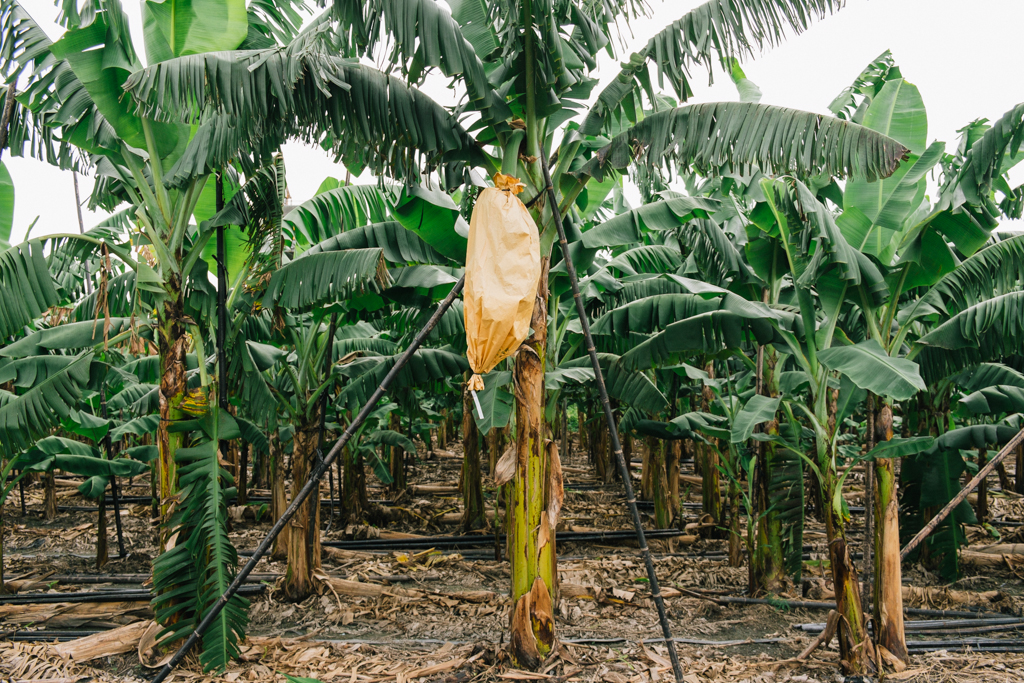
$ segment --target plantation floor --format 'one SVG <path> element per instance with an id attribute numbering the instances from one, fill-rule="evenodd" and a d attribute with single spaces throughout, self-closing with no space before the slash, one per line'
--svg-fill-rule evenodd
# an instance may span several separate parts
<path id="1" fill-rule="evenodd" d="M 175 674 L 174 680 L 284 681 L 279 672 L 331 681 L 412 681 L 570 680 L 623 682 L 673 679 L 664 646 L 641 642 L 661 635 L 636 546 L 559 543 L 561 596 L 556 630 L 563 644 L 540 676 L 518 672 L 504 653 L 509 581 L 508 562 L 495 560 L 493 546 L 453 551 L 403 548 L 399 539 L 393 550 L 371 552 L 325 548 L 321 592 L 298 605 L 280 602 L 273 575 L 284 573 L 284 563 L 265 560 L 256 569 L 268 590 L 253 598 L 252 621 L 240 661 L 215 680 L 201 674 L 195 661 Z M 727 566 L 724 540 L 651 541 L 674 632 L 688 683 L 727 681 L 839 681 L 836 645 L 818 650 L 806 662 L 791 662 L 815 636 L 792 626 L 824 621 L 827 611 L 718 603 L 744 594 L 748 570 Z M 126 502 L 122 515 L 128 558 L 111 560 L 100 572 L 94 567 L 97 512 L 73 508 L 89 507 L 70 482 L 58 481 L 59 516 L 51 523 L 41 521 L 42 489 L 36 484 L 26 492 L 27 514 L 23 516 L 15 493 L 5 511 L 5 574 L 22 593 L 138 589 L 144 579 L 156 551 L 147 502 Z M 141 681 L 149 674 L 136 650 L 77 664 L 54 643 L 24 640 L 27 631 L 103 630 L 149 618 L 147 604 L 138 600 L 78 605 L 0 605 L 0 620 L 8 638 L 17 630 L 18 641 L 0 640 L 0 678 L 66 680 Z M 916 566 L 905 574 L 909 607 L 970 608 L 1021 616 L 1024 599 L 1019 567 L 1012 557 L 998 556 L 980 566 L 966 566 L 961 581 L 944 591 L 937 577 Z M 323 540 L 454 533 L 458 527 L 445 524 L 459 512 L 457 495 L 429 495 L 419 489 L 373 515 L 378 524 L 389 518 L 390 527 L 351 526 L 326 532 Z M 941 651 L 915 654 L 908 669 L 887 679 L 902 681 L 1024 681 L 1024 654 Z M 619 486 L 596 487 L 584 455 L 563 456 L 568 487 L 562 523 L 566 531 L 628 528 Z M 442 491 L 457 484 L 461 453 L 457 444 L 451 450 L 421 455 L 409 481 Z M 822 574 L 824 532 L 812 522 L 804 540 L 813 547 L 805 568 L 805 582 L 784 598 L 827 601 L 832 596 Z M 990 494 L 990 508 L 1006 543 L 1018 540 L 1024 500 L 1014 493 Z M 270 525 L 234 508 L 233 541 L 241 552 L 254 548 Z M 963 634 L 953 630 L 910 637 L 911 641 L 1001 637 L 1018 646 L 1024 644 L 1013 630 Z M 857 481 L 847 497 L 855 512 L 851 540 L 858 551 L 863 545 Z M 990 533 L 979 527 L 970 531 L 976 546 L 994 542 Z M 110 555 L 118 554 L 112 514 L 108 516 Z M 123 496 L 148 495 L 148 482 L 137 482 Z M 688 523 L 698 520 L 699 505 L 684 508 Z M 683 490 L 686 503 L 699 504 L 699 493 Z M 369 497 L 383 500 L 386 491 L 375 487 Z M 91 576 L 104 583 L 78 583 Z"/>

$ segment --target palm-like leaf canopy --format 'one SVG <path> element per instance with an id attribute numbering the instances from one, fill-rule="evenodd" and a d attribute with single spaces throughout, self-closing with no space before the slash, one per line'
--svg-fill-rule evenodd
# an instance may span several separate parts
<path id="1" fill-rule="evenodd" d="M 615 138 L 583 167 L 582 173 L 601 180 L 609 169 L 622 169 L 634 162 L 658 165 L 665 159 L 672 159 L 681 170 L 693 169 L 704 175 L 725 171 L 740 174 L 750 173 L 756 168 L 767 173 L 805 176 L 822 174 L 863 178 L 870 181 L 891 175 L 910 150 L 891 138 L 861 126 L 842 120 L 787 108 L 751 103 L 722 102 L 686 106 L 653 114 Z"/>
<path id="2" fill-rule="evenodd" d="M 689 85 L 690 69 L 697 65 L 704 65 L 711 77 L 713 63 L 733 57 L 753 56 L 755 50 L 772 47 L 780 43 L 787 28 L 799 33 L 808 28 L 813 20 L 837 11 L 845 5 L 845 0 L 711 0 L 692 10 L 656 34 L 639 53 L 634 53 L 613 82 L 604 89 L 582 125 L 582 133 L 594 135 L 599 133 L 624 116 L 635 123 L 642 90 L 653 102 L 655 98 L 648 63 L 653 60 L 657 68 L 657 83 L 663 88 L 666 78 L 680 100 L 685 102 L 693 95 Z"/>
<path id="3" fill-rule="evenodd" d="M 422 164 L 446 164 L 454 171 L 467 162 L 477 166 L 487 161 L 473 140 L 452 114 L 415 88 L 374 68 L 327 54 L 315 42 L 301 43 L 284 48 L 194 55 L 168 60 L 134 73 L 124 85 L 144 115 L 191 123 L 202 123 L 215 114 L 230 116 L 240 131 L 238 135 L 257 147 L 258 141 L 268 137 L 279 144 L 290 137 L 318 144 L 328 142 L 352 170 L 366 169 L 400 178 L 417 178 Z"/>

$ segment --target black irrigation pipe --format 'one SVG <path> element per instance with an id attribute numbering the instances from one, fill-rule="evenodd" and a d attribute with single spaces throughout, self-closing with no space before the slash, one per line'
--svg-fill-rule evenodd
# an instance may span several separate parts
<path id="1" fill-rule="evenodd" d="M 233 595 L 239 591 L 246 579 L 299 508 L 312 493 L 318 489 L 320 480 L 352 437 L 376 406 L 391 384 L 443 315 L 451 306 L 465 285 L 464 275 L 458 281 L 407 349 L 398 359 L 369 399 L 342 434 L 323 461 L 319 463 L 309 479 L 298 493 L 236 576 L 226 591 L 210 609 L 185 642 L 153 679 L 151 683 L 162 683 L 182 660 L 215 620 Z"/>
<path id="2" fill-rule="evenodd" d="M 18 554 L 19 559 L 24 561 L 40 559 L 43 561 L 50 561 L 55 557 L 94 560 L 96 556 L 93 554 L 89 555 L 73 553 L 57 553 L 37 555 L 37 554 Z M 108 562 L 120 561 L 132 556 L 131 552 L 124 556 L 118 555 L 108 556 Z M 36 548 L 8 548 L 7 551 L 11 551 L 11 555 L 14 551 L 27 550 L 33 550 Z"/>
<path id="3" fill-rule="evenodd" d="M 142 601 L 149 602 L 154 597 L 150 589 L 119 589 L 82 592 L 56 593 L 28 593 L 0 596 L 0 604 L 9 605 L 25 605 L 67 603 L 96 603 Z M 256 595 L 265 592 L 266 586 L 257 584 L 240 587 L 236 592 L 246 595 Z"/>
<path id="4" fill-rule="evenodd" d="M 1024 628 L 1024 620 L 1017 617 L 997 617 L 993 618 L 964 618 L 952 620 L 928 620 L 904 621 L 904 629 L 906 633 L 950 631 L 957 631 L 963 629 L 969 629 L 973 632 L 986 632 L 977 629 L 993 628 L 993 630 L 1012 630 L 1016 628 Z M 794 625 L 794 629 L 808 633 L 820 633 L 825 629 L 826 623 L 807 623 Z"/>
<path id="5" fill-rule="evenodd" d="M 753 644 L 772 644 L 788 642 L 790 638 L 769 638 L 719 641 L 713 640 L 696 639 L 681 637 L 675 637 L 671 640 L 677 644 L 682 644 L 704 646 L 715 646 L 720 647 Z M 634 643 L 637 641 L 624 638 L 578 638 L 574 639 L 559 639 L 561 643 L 584 645 L 617 645 Z M 643 644 L 664 644 L 664 639 L 660 638 L 642 639 Z"/>
<path id="6" fill-rule="evenodd" d="M 9 635 L 0 634 L 0 640 L 9 640 L 15 642 L 71 642 L 83 637 L 94 635 L 103 631 L 84 631 L 79 634 L 57 634 L 44 631 L 19 631 Z"/>
<path id="7" fill-rule="evenodd" d="M 910 632 L 920 634 L 927 634 L 934 635 L 949 632 L 955 632 L 961 634 L 976 634 L 1002 632 L 1018 632 L 1024 630 L 1024 623 L 1018 623 L 1014 624 L 1010 624 L 983 626 L 973 627 L 967 626 L 952 628 L 930 629 L 915 629 Z"/>
<path id="8" fill-rule="evenodd" d="M 654 555 L 658 557 L 672 557 L 693 558 L 720 559 L 728 557 L 728 551 L 704 551 L 697 553 L 655 553 Z M 802 553 L 802 560 L 808 561 L 813 559 L 813 555 L 826 556 L 828 551 L 825 549 L 820 549 L 815 551 Z M 850 553 L 851 559 L 859 560 L 863 558 L 863 553 L 858 552 L 854 553 Z"/>
<path id="9" fill-rule="evenodd" d="M 490 547 L 494 542 L 493 536 L 467 535 L 465 536 L 430 536 L 411 538 L 387 539 L 374 539 L 347 541 L 323 541 L 320 545 L 349 550 L 393 550 L 409 548 L 456 547 Z M 574 542 L 588 543 L 636 539 L 633 531 L 609 531 L 607 532 L 561 532 L 556 535 L 559 543 Z M 663 529 L 646 532 L 647 536 L 655 538 L 668 538 L 680 536 L 686 533 L 675 529 Z"/>
<path id="10" fill-rule="evenodd" d="M 972 653 L 1024 653 L 1024 641 L 1017 645 L 999 646 L 976 646 L 969 643 L 915 648 L 910 648 L 908 643 L 908 653 L 920 653 L 946 651 L 954 651 Z"/>
<path id="11" fill-rule="evenodd" d="M 359 644 L 408 648 L 434 647 L 442 645 L 466 645 L 476 641 L 471 641 L 432 639 L 413 639 L 391 640 L 352 638 L 354 639 L 322 639 L 305 641 L 309 643 Z M 81 631 L 79 636 L 71 631 L 63 632 L 38 630 L 40 631 L 16 631 L 11 639 L 18 641 L 72 640 L 83 635 L 91 635 L 104 631 Z M 770 644 L 788 642 L 787 638 L 771 638 L 717 641 L 677 637 L 672 640 L 677 644 L 721 647 L 752 644 Z M 559 643 L 575 645 L 614 645 L 631 644 L 638 641 L 624 638 L 584 638 L 559 639 Z M 664 642 L 662 638 L 643 639 L 644 644 L 660 644 Z"/>
<path id="12" fill-rule="evenodd" d="M 20 635 L 34 635 L 39 637 L 36 639 L 62 638 L 78 638 L 104 632 L 110 629 L 75 629 L 65 630 L 55 629 L 51 630 L 35 629 L 23 629 L 4 633 L 1 637 L 8 638 L 16 638 Z"/>
<path id="13" fill-rule="evenodd" d="M 907 641 L 907 649 L 914 654 L 945 650 L 958 651 L 1019 653 L 1024 652 L 1024 640 L 1006 639 L 965 639 L 940 641 Z M 12 633 L 0 634 L 0 640 L 9 640 L 17 642 L 67 642 L 106 631 L 100 630 L 63 631 L 49 630 L 20 630 Z M 344 644 L 361 644 L 409 648 L 430 648 L 444 644 L 463 645 L 470 641 L 454 641 L 434 639 L 404 640 L 331 639 L 323 641 L 308 641 Z M 724 641 L 693 639 L 677 637 L 672 639 L 675 644 L 717 647 L 725 647 L 758 644 L 776 644 L 788 641 L 784 638 L 768 638 Z M 562 644 L 604 646 L 625 645 L 636 642 L 625 638 L 587 638 L 559 639 Z M 645 639 L 643 643 L 664 643 L 663 639 Z"/>
<path id="14" fill-rule="evenodd" d="M 744 604 L 753 605 L 764 604 L 778 607 L 783 605 L 789 608 L 794 608 L 830 610 L 836 609 L 836 604 L 832 602 L 800 601 L 794 600 L 772 600 L 761 598 L 733 597 L 725 596 L 710 596 L 699 596 L 721 604 Z M 988 612 L 977 610 L 966 611 L 958 610 L 940 610 L 917 608 L 904 608 L 904 614 L 914 616 L 981 618 L 1003 616 L 998 613 Z"/>
<path id="15" fill-rule="evenodd" d="M 908 640 L 906 644 L 909 652 L 923 652 L 954 649 L 961 650 L 969 649 L 973 651 L 990 652 L 1024 652 L 1024 640 L 1009 638 L 966 638 L 962 639 L 936 640 Z"/>
<path id="16" fill-rule="evenodd" d="M 40 578 L 39 581 L 46 583 L 73 584 L 101 584 L 105 583 L 122 584 L 143 584 L 153 577 L 149 574 L 108 574 L 104 575 L 53 575 Z M 248 578 L 248 582 L 257 582 L 276 579 L 284 574 L 275 573 L 253 573 Z"/>
<path id="17" fill-rule="evenodd" d="M 610 435 L 610 441 L 619 473 L 625 489 L 626 501 L 632 519 L 639 548 L 645 562 L 651 594 L 657 609 L 664 642 L 669 652 L 676 683 L 684 683 L 684 676 L 675 647 L 670 646 L 672 639 L 671 627 L 659 586 L 655 569 L 647 543 L 631 480 L 629 467 L 625 459 L 602 371 L 592 335 L 584 302 L 580 292 L 577 275 L 565 233 L 562 215 L 551 179 L 545 155 L 540 154 L 540 163 L 551 212 L 557 231 L 560 246 L 582 330 L 587 352 L 590 358 L 596 384 Z"/>

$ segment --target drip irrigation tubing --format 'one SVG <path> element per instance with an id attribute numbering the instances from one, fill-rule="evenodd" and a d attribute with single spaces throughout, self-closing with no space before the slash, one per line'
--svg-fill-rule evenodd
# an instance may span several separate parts
<path id="1" fill-rule="evenodd" d="M 836 602 L 803 601 L 793 600 L 772 600 L 761 598 L 719 596 L 700 596 L 706 599 L 723 604 L 735 604 L 784 606 L 795 609 L 811 609 L 832 610 L 836 609 Z M 919 608 L 904 608 L 904 614 L 915 616 L 950 617 L 979 618 L 998 617 L 1003 616 L 998 613 L 986 612 L 980 610 L 939 610 Z"/>
<path id="2" fill-rule="evenodd" d="M 152 502 L 152 496 L 119 496 L 118 502 L 128 504 L 146 504 Z M 59 505 L 57 509 L 61 512 L 98 512 L 99 506 L 81 506 Z M 566 484 L 564 488 L 567 491 L 575 491 L 580 492 L 603 489 L 603 486 L 596 486 Z M 268 496 L 256 495 L 251 495 L 246 498 L 246 504 L 259 503 L 270 503 L 272 499 Z M 395 501 L 384 499 L 375 499 L 367 502 L 387 507 L 401 504 Z M 683 502 L 682 507 L 699 509 L 701 504 Z M 332 501 L 330 498 L 323 498 L 319 501 L 322 507 L 329 507 Z M 638 505 L 644 507 L 653 507 L 654 501 L 637 501 Z M 226 504 L 231 505 L 237 503 L 237 497 L 226 499 Z M 413 494 L 417 496 L 431 496 L 436 494 L 427 492 Z M 112 504 L 114 499 L 107 497 L 105 503 Z M 452 494 L 448 497 L 453 497 L 457 494 Z"/>
<path id="3" fill-rule="evenodd" d="M 952 649 L 970 649 L 974 651 L 1007 652 L 1024 652 L 1024 640 L 1012 639 L 1000 639 L 968 638 L 966 639 L 932 640 L 908 640 L 906 644 L 909 651 L 913 652 L 932 651 Z"/>
<path id="4" fill-rule="evenodd" d="M 28 593 L 0 596 L 0 604 L 9 605 L 24 605 L 66 603 L 94 603 L 113 602 L 150 601 L 154 597 L 150 589 L 118 589 L 81 592 L 57 593 Z M 243 595 L 255 595 L 263 593 L 267 587 L 259 584 L 254 584 L 240 587 L 237 592 Z"/>
<path id="5" fill-rule="evenodd" d="M 934 635 L 949 632 L 954 632 L 962 634 L 976 634 L 1002 632 L 1018 632 L 1024 629 L 1024 622 L 1020 623 L 971 627 L 971 626 L 931 629 L 916 629 L 912 631 L 914 633 Z"/>
<path id="6" fill-rule="evenodd" d="M 948 650 L 954 651 L 1020 653 L 1024 652 L 1024 640 L 1008 639 L 965 639 L 936 641 L 924 640 L 911 640 L 906 642 L 909 653 L 921 653 Z M 0 634 L 0 639 L 18 642 L 67 642 L 104 632 L 105 630 L 62 631 L 52 630 L 21 630 Z M 404 640 L 338 639 L 309 640 L 308 643 L 358 644 L 407 648 L 431 648 L 447 644 L 464 645 L 470 642 L 433 639 Z M 708 640 L 674 637 L 673 642 L 680 645 L 690 645 L 708 647 L 725 647 L 758 644 L 775 644 L 787 642 L 787 638 L 765 638 L 741 640 Z M 583 638 L 559 639 L 563 644 L 605 646 L 630 644 L 636 641 L 624 638 Z M 663 644 L 663 638 L 644 639 L 643 644 Z"/>
<path id="7" fill-rule="evenodd" d="M 42 577 L 37 581 L 47 584 L 53 583 L 66 584 L 102 584 L 106 583 L 121 584 L 144 584 L 152 578 L 150 574 L 109 574 L 107 575 L 54 575 Z M 248 582 L 255 582 L 275 580 L 284 575 L 277 573 L 253 573 L 247 578 Z"/>
<path id="8" fill-rule="evenodd" d="M 468 536 L 432 536 L 392 539 L 373 539 L 345 541 L 322 541 L 323 546 L 349 550 L 397 550 L 409 548 L 427 548 L 494 547 L 494 536 Z M 634 531 L 609 531 L 607 532 L 559 532 L 556 537 L 559 543 L 582 542 L 587 543 L 636 539 Z M 670 538 L 686 535 L 686 532 L 672 529 L 646 531 L 646 536 L 652 538 Z"/>
<path id="9" fill-rule="evenodd" d="M 1017 617 L 996 617 L 994 618 L 964 618 L 953 620 L 921 620 L 904 622 L 904 629 L 906 633 L 917 632 L 959 630 L 963 628 L 973 629 L 995 627 L 1024 627 L 1024 620 Z M 808 623 L 795 625 L 794 629 L 808 633 L 820 633 L 825 629 L 826 623 Z"/>
<path id="10" fill-rule="evenodd" d="M 84 631 L 79 634 L 61 633 L 42 631 L 19 631 L 9 635 L 0 635 L 0 640 L 8 640 L 16 642 L 70 642 L 81 638 L 103 632 L 101 631 Z"/>

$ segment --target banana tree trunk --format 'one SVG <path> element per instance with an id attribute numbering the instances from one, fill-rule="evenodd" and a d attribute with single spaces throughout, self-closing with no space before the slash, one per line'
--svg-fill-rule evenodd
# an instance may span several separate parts
<path id="1" fill-rule="evenodd" d="M 180 279 L 173 275 L 173 281 L 168 284 L 168 291 L 177 293 L 168 297 L 161 308 L 158 324 L 158 344 L 161 376 L 159 391 L 160 420 L 158 430 L 158 490 L 161 522 L 160 551 L 165 550 L 169 526 L 169 520 L 173 498 L 178 490 L 176 454 L 179 448 L 183 446 L 184 432 L 169 432 L 169 425 L 186 417 L 181 407 L 188 393 L 186 355 L 187 338 L 182 329 L 180 322 L 184 315 Z"/>
<path id="2" fill-rule="evenodd" d="M 751 577 L 749 590 L 752 595 L 760 595 L 766 593 L 776 594 L 782 591 L 785 578 L 784 559 L 782 545 L 782 525 L 778 514 L 772 507 L 770 493 L 771 470 L 769 463 L 774 461 L 775 444 L 771 442 L 760 442 L 757 454 L 755 482 L 756 510 L 760 511 L 756 528 L 755 555 L 751 562 Z M 765 430 L 768 435 L 778 436 L 778 422 L 773 420 L 767 426 Z"/>
<path id="3" fill-rule="evenodd" d="M 396 492 L 404 490 L 407 486 L 407 481 L 405 467 L 405 450 L 397 446 L 390 447 L 389 467 L 389 471 L 392 478 L 391 489 Z M 401 427 L 401 422 L 399 416 L 395 413 L 390 414 L 390 428 L 396 431 L 400 431 Z"/>
<path id="4" fill-rule="evenodd" d="M 237 486 L 237 505 L 247 505 L 248 477 L 248 469 L 249 443 L 242 440 L 239 450 L 239 462 Z"/>
<path id="5" fill-rule="evenodd" d="M 710 438 L 708 443 L 698 443 L 697 449 L 702 480 L 702 512 L 715 522 L 715 526 L 704 527 L 702 533 L 711 538 L 722 538 L 722 531 L 717 527 L 723 522 L 723 515 L 719 471 L 720 458 L 717 446 L 717 439 Z M 713 393 L 709 387 L 705 386 L 702 392 L 702 400 L 701 411 L 710 413 L 710 407 L 713 401 Z M 705 368 L 710 378 L 714 379 L 714 363 L 708 363 Z"/>
<path id="6" fill-rule="evenodd" d="M 364 519 L 368 505 L 366 487 L 365 472 L 361 456 L 357 450 L 346 446 L 342 454 L 344 465 L 342 488 L 342 523 L 358 523 Z"/>
<path id="7" fill-rule="evenodd" d="M 1015 461 L 1016 459 L 1015 472 L 1015 491 L 1018 493 L 1024 494 L 1024 444 L 1016 446 Z"/>
<path id="8" fill-rule="evenodd" d="M 570 450 L 570 438 L 568 426 L 568 404 L 562 403 L 560 407 L 562 416 L 560 423 L 560 453 L 561 453 L 568 457 Z"/>
<path id="9" fill-rule="evenodd" d="M 494 477 L 495 471 L 498 458 L 502 455 L 502 450 L 504 447 L 503 438 L 502 438 L 504 430 L 500 430 L 492 427 L 486 436 L 488 455 L 488 470 L 489 476 Z"/>
<path id="10" fill-rule="evenodd" d="M 613 478 L 610 451 L 610 438 L 606 427 L 602 424 L 596 421 L 592 425 L 592 436 L 594 460 L 597 477 L 602 484 L 610 484 Z"/>
<path id="11" fill-rule="evenodd" d="M 654 452 L 657 448 L 657 444 L 655 438 L 648 438 L 641 452 L 641 478 L 639 496 L 640 500 L 655 501 L 654 482 L 655 475 L 653 471 L 655 466 L 654 461 L 655 456 Z M 625 452 L 625 444 L 631 440 L 627 437 L 622 440 L 624 455 L 627 463 L 630 463 L 631 457 L 631 453 L 627 455 Z"/>
<path id="12" fill-rule="evenodd" d="M 271 495 L 271 514 L 275 523 L 281 516 L 287 507 L 285 455 L 278 439 L 275 437 L 270 439 L 270 464 L 272 468 Z M 275 539 L 270 558 L 277 560 L 287 559 L 290 534 L 281 532 Z"/>
<path id="13" fill-rule="evenodd" d="M 682 442 L 678 440 L 669 441 L 666 457 L 666 471 L 670 525 L 674 522 L 678 524 L 679 528 L 682 528 L 682 519 L 680 513 L 679 480 L 682 451 Z"/>
<path id="14" fill-rule="evenodd" d="M 669 486 L 666 465 L 666 443 L 662 440 L 648 436 L 645 460 L 645 468 L 649 473 L 651 498 L 654 503 L 655 527 L 663 530 L 671 525 L 671 505 L 669 499 Z"/>
<path id="15" fill-rule="evenodd" d="M 531 323 L 533 333 L 516 353 L 514 375 L 516 422 L 515 433 L 517 455 L 515 473 L 510 486 L 508 544 L 512 578 L 511 645 L 513 658 L 519 667 L 536 669 L 555 644 L 553 607 L 556 587 L 554 544 L 554 530 L 548 522 L 547 503 L 550 450 L 544 445 L 547 433 L 544 417 L 544 381 L 547 333 L 547 277 L 549 261 L 545 256 L 542 260 L 540 284 Z"/>
<path id="16" fill-rule="evenodd" d="M 578 448 L 582 451 L 589 453 L 591 448 L 589 434 L 587 427 L 587 415 L 582 403 L 577 406 L 577 430 L 578 434 L 577 439 Z"/>
<path id="17" fill-rule="evenodd" d="M 4 527 L 3 510 L 6 500 L 0 501 L 0 595 L 4 595 L 8 592 L 5 585 L 4 572 L 3 568 L 5 551 L 4 544 Z"/>
<path id="18" fill-rule="evenodd" d="M 608 470 L 610 474 L 608 483 L 620 479 L 619 473 L 613 454 L 610 435 L 603 420 L 598 419 L 598 424 L 605 434 L 605 441 L 607 445 Z M 633 457 L 635 443 L 632 437 L 628 436 L 621 441 L 624 459 L 627 464 L 627 471 L 631 470 L 631 464 Z M 611 404 L 613 408 L 615 421 L 617 429 L 622 416 L 621 412 L 617 407 L 617 401 L 611 398 Z"/>
<path id="19" fill-rule="evenodd" d="M 751 557 L 749 591 L 752 595 L 777 594 L 783 591 L 786 575 L 782 539 L 782 522 L 777 509 L 771 503 L 771 484 L 773 476 L 773 464 L 777 462 L 775 442 L 765 441 L 755 444 L 754 494 L 755 498 L 755 508 L 759 513 L 756 523 L 756 534 L 753 557 Z M 758 350 L 758 394 L 772 398 L 778 395 L 778 383 L 775 372 L 778 359 L 777 351 L 771 346 L 760 346 Z M 777 437 L 779 433 L 779 422 L 774 418 L 764 426 L 765 433 Z M 768 292 L 763 299 L 767 302 Z"/>
<path id="20" fill-rule="evenodd" d="M 158 491 L 158 478 L 159 464 L 158 459 L 154 459 L 149 463 L 150 467 L 149 474 L 150 495 L 151 499 L 150 506 L 150 520 L 154 535 L 153 540 L 154 545 L 159 545 L 161 533 L 159 525 L 160 509 Z"/>
<path id="21" fill-rule="evenodd" d="M 740 504 L 740 489 L 737 481 L 730 479 L 728 488 L 729 510 L 729 567 L 742 567 L 742 548 L 743 538 L 741 533 Z"/>
<path id="22" fill-rule="evenodd" d="M 893 459 L 879 459 L 874 462 L 875 490 L 874 502 L 875 536 L 874 590 L 873 615 L 877 644 L 904 662 L 909 660 L 904 631 L 898 512 L 896 479 Z M 893 436 L 892 408 L 884 403 L 874 419 L 876 442 L 889 441 Z"/>
<path id="23" fill-rule="evenodd" d="M 989 515 L 988 496 L 988 487 L 987 478 L 983 478 L 980 482 L 977 488 L 977 494 L 976 515 L 979 521 L 983 523 L 986 521 Z M 978 454 L 977 465 L 979 470 L 985 467 L 987 463 L 987 449 L 983 448 L 978 448 Z M 968 474 L 967 478 L 969 481 L 970 477 Z"/>
<path id="24" fill-rule="evenodd" d="M 96 549 L 96 558 L 95 565 L 97 570 L 102 569 L 107 563 L 109 558 L 106 510 L 106 493 L 105 489 L 98 502 L 98 519 Z"/>
<path id="25" fill-rule="evenodd" d="M 55 476 L 53 471 L 51 470 L 45 473 L 43 477 L 44 485 L 44 520 L 48 522 L 52 521 L 56 518 L 58 510 L 56 494 Z"/>
<path id="26" fill-rule="evenodd" d="M 284 598 L 298 603 L 308 597 L 313 591 L 313 572 L 321 566 L 319 492 L 314 492 L 299 508 L 288 526 L 290 537 L 287 550 L 288 564 L 283 586 Z M 319 442 L 319 415 L 317 414 L 296 426 L 292 464 L 292 500 L 296 497 L 311 475 Z"/>
<path id="27" fill-rule="evenodd" d="M 838 481 L 835 471 L 828 467 L 825 476 L 825 488 L 823 499 L 830 502 L 822 510 L 825 522 L 831 568 L 838 612 L 841 616 L 838 629 L 841 665 L 850 674 L 872 673 L 875 668 L 874 650 L 869 635 L 861 601 L 860 586 L 847 542 L 845 531 L 845 522 L 840 511 L 831 503 L 835 498 Z"/>
<path id="28" fill-rule="evenodd" d="M 462 468 L 462 490 L 464 502 L 463 530 L 467 532 L 476 529 L 484 528 L 487 524 L 483 498 L 479 445 L 479 433 L 472 413 L 474 406 L 469 391 L 463 387 L 463 401 L 462 424 L 464 454 Z"/>

